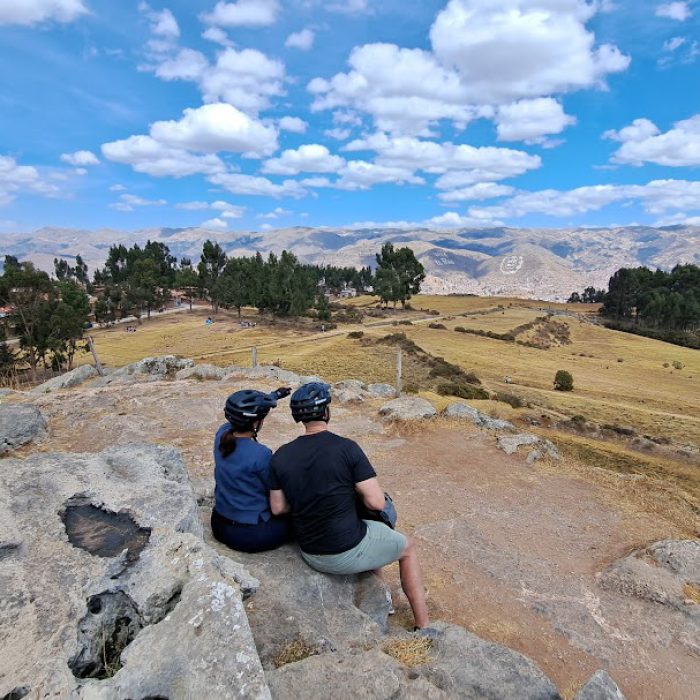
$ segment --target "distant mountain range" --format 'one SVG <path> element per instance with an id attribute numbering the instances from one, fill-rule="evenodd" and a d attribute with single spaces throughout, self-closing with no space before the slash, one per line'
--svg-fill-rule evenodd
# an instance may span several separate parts
<path id="1" fill-rule="evenodd" d="M 72 260 L 79 253 L 92 270 L 104 264 L 109 247 L 115 244 L 143 244 L 149 239 L 165 243 L 177 258 L 187 256 L 197 263 L 205 239 L 217 240 L 229 255 L 240 256 L 290 250 L 303 261 L 344 266 L 373 265 L 375 254 L 385 242 L 411 247 L 426 269 L 425 292 L 438 294 L 465 293 L 527 297 L 555 300 L 567 298 L 572 291 L 582 291 L 586 286 L 605 287 L 611 274 L 621 267 L 645 266 L 667 270 L 679 263 L 700 263 L 700 227 L 679 225 L 659 228 L 636 226 L 614 228 L 534 229 L 495 228 L 450 230 L 371 228 L 356 229 L 310 228 L 298 227 L 259 232 L 220 232 L 197 228 L 153 228 L 127 232 L 110 229 L 86 230 L 47 227 L 33 232 L 0 235 L 2 255 L 9 253 L 21 259 L 28 259 L 47 271 L 52 271 L 54 257 Z"/>

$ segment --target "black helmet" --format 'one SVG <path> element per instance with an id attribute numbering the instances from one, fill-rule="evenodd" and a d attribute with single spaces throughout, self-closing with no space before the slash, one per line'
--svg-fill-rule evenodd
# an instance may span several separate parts
<path id="1" fill-rule="evenodd" d="M 253 423 L 266 417 L 271 409 L 277 406 L 277 396 L 254 390 L 240 390 L 229 396 L 225 404 L 224 413 L 227 420 L 234 428 L 244 429 L 250 427 Z"/>
<path id="2" fill-rule="evenodd" d="M 302 386 L 293 393 L 291 399 L 290 404 L 292 416 L 295 422 L 308 421 L 324 420 L 326 416 L 326 408 L 331 402 L 331 398 L 330 387 L 326 384 L 318 382 L 312 382 Z"/>

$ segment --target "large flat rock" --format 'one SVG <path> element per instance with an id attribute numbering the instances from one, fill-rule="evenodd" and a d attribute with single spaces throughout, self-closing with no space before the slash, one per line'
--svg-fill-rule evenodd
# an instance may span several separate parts
<path id="1" fill-rule="evenodd" d="M 7 453 L 38 438 L 45 433 L 47 425 L 46 419 L 38 408 L 30 405 L 9 403 L 11 404 L 0 404 L 0 455 Z"/>

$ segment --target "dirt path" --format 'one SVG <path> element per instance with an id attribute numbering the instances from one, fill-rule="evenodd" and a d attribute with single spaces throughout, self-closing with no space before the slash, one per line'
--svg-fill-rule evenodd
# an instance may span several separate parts
<path id="1" fill-rule="evenodd" d="M 600 486 L 548 469 L 526 466 L 523 456 L 508 457 L 496 449 L 494 437 L 463 425 L 441 421 L 402 433 L 375 418 L 379 404 L 366 404 L 359 408 L 333 408 L 334 425 L 339 432 L 359 441 L 375 464 L 383 485 L 396 497 L 402 530 L 416 535 L 424 568 L 432 616 L 466 626 L 483 637 L 503 643 L 532 657 L 569 698 L 574 688 L 600 667 L 609 670 L 629 699 L 695 700 L 700 682 L 700 661 L 679 641 L 681 613 L 602 590 L 596 583 L 596 573 L 632 548 L 677 534 L 662 521 L 616 506 Z M 213 382 L 162 382 L 44 396 L 36 400 L 49 418 L 52 438 L 32 450 L 98 451 L 114 443 L 141 441 L 175 445 L 181 449 L 200 494 L 212 491 L 211 439 L 222 419 L 221 408 L 228 393 L 243 385 Z M 274 448 L 299 434 L 285 410 L 273 412 L 266 422 L 261 440 Z M 388 573 L 398 606 L 395 624 L 408 623 L 407 604 L 399 592 L 398 571 L 393 566 Z"/>

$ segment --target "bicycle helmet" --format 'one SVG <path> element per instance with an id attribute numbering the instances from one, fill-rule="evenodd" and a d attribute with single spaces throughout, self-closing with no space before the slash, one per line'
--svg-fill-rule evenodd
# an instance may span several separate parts
<path id="1" fill-rule="evenodd" d="M 255 390 L 241 390 L 230 395 L 225 403 L 224 414 L 226 419 L 234 428 L 241 429 L 249 428 L 253 423 L 266 417 L 271 409 L 277 406 L 277 396 L 268 394 Z"/>
<path id="2" fill-rule="evenodd" d="M 305 422 L 323 420 L 326 418 L 326 410 L 331 401 L 330 387 L 326 384 L 318 382 L 312 382 L 302 386 L 293 393 L 290 402 L 290 406 L 293 419 L 297 422 L 301 421 Z"/>

